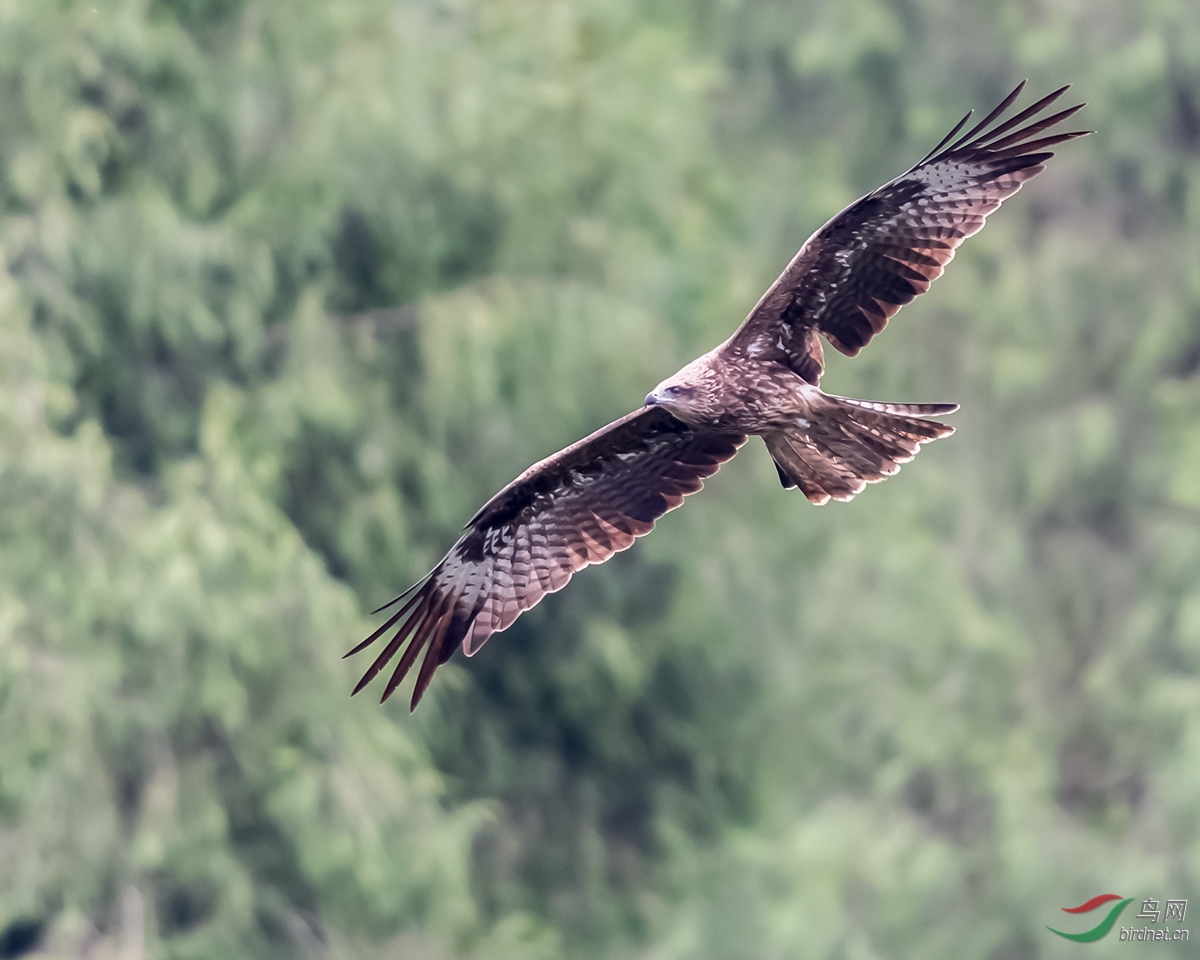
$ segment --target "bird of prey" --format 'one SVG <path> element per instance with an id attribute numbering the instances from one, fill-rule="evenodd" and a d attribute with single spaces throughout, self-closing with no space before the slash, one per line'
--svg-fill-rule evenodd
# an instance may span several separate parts
<path id="1" fill-rule="evenodd" d="M 467 657 L 546 596 L 564 587 L 576 572 L 628 548 L 736 454 L 751 434 L 763 437 L 784 488 L 798 488 L 814 504 L 851 499 L 869 484 L 891 476 L 925 444 L 954 430 L 927 417 L 954 412 L 956 404 L 872 402 L 826 394 L 818 388 L 824 367 L 821 336 L 847 356 L 856 356 L 897 312 L 939 277 L 962 241 L 982 229 L 986 217 L 1044 168 L 1051 146 L 1091 132 L 1054 130 L 1084 104 L 1042 115 L 1068 88 L 1064 86 L 1005 120 L 1004 115 L 1025 87 L 1023 82 L 980 122 L 961 135 L 970 113 L 926 156 L 906 172 L 848 206 L 813 234 L 728 340 L 681 369 L 649 392 L 642 407 L 530 467 L 479 509 L 444 558 L 420 581 L 375 613 L 405 603 L 346 657 L 392 634 L 353 692 L 364 688 L 406 644 L 381 696 L 386 701 L 425 650 L 410 704 L 414 710 L 435 671 L 461 645 Z"/>

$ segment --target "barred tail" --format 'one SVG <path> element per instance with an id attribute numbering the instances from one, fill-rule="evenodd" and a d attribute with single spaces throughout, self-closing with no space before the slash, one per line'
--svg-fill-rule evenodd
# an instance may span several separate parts
<path id="1" fill-rule="evenodd" d="M 828 403 L 811 412 L 808 420 L 798 420 L 796 426 L 763 436 L 784 488 L 798 487 L 814 504 L 824 504 L 830 499 L 849 500 L 862 491 L 867 483 L 879 482 L 898 472 L 901 464 L 913 459 L 922 444 L 950 435 L 955 428 L 923 418 L 933 415 L 953 413 L 959 407 L 955 404 L 918 404 L 884 403 L 824 395 Z"/>

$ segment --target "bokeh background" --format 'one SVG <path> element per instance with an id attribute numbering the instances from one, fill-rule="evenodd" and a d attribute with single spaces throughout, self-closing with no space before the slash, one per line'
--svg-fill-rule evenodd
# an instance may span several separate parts
<path id="1" fill-rule="evenodd" d="M 1069 944 L 1043 929 L 1090 926 L 1059 911 L 1104 891 L 1135 898 L 1188 898 L 1200 926 L 1200 4 L 1179 0 L 650 0 L 4 0 L 0 14 L 0 957 L 754 960 L 1012 959 L 1199 955 L 1200 945 Z M 529 464 L 639 404 L 648 387 L 727 336 L 809 233 L 846 203 L 915 162 L 970 107 L 987 109 L 1025 75 L 1033 96 L 1072 81 L 1096 136 L 1071 144 L 963 249 L 945 276 L 855 362 L 831 354 L 827 390 L 871 399 L 961 401 L 957 434 L 852 503 L 815 508 L 780 485 L 758 441 L 631 551 L 579 577 L 483 650 L 440 671 L 421 709 L 347 695 L 364 662 L 338 659 L 374 622 L 366 615 L 435 562 L 479 503 Z"/>

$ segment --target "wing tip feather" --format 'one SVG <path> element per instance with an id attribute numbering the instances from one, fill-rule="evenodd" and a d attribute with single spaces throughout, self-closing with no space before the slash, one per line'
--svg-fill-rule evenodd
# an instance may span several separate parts
<path id="1" fill-rule="evenodd" d="M 1086 106 L 1086 102 L 1075 105 L 1048 117 L 1034 120 L 1026 127 L 1011 133 L 1013 128 L 1041 113 L 1071 88 L 1071 84 L 1064 84 L 1012 116 L 993 126 L 993 122 L 1000 120 L 1028 84 L 1027 77 L 1015 86 L 985 118 L 952 143 L 946 144 L 962 126 L 962 120 L 943 141 L 912 168 L 910 172 L 928 164 L 940 162 L 959 151 L 968 150 L 987 152 L 1007 144 L 1017 144 L 1022 138 L 1063 121 Z"/>

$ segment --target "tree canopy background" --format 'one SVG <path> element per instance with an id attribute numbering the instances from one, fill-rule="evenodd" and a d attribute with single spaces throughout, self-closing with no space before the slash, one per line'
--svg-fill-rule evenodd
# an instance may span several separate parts
<path id="1" fill-rule="evenodd" d="M 1044 930 L 1093 894 L 1200 899 L 1200 5 L 1186 2 L 849 0 L 55 0 L 5 0 L 0 18 L 0 957 L 668 959 L 1066 958 L 1079 949 Z M 1096 136 L 1070 145 L 961 252 L 947 274 L 855 362 L 833 357 L 826 388 L 870 399 L 960 401 L 959 433 L 854 502 L 817 509 L 782 489 L 757 441 L 648 539 L 545 602 L 475 657 L 442 670 L 418 713 L 347 695 L 362 663 L 338 658 L 371 627 L 367 612 L 426 571 L 483 499 L 529 464 L 637 405 L 652 384 L 727 336 L 810 231 L 852 199 L 911 165 L 970 107 L 987 109 L 1024 75 L 1034 95 L 1073 80 Z M 1087 949 L 1097 958 L 1124 955 L 1115 935 Z M 1155 945 L 1162 957 L 1195 955 L 1193 945 Z"/>

